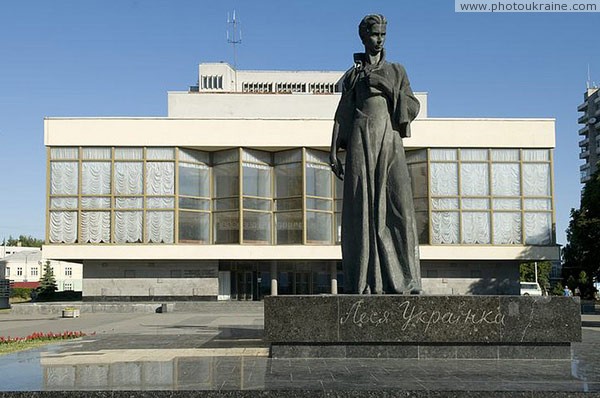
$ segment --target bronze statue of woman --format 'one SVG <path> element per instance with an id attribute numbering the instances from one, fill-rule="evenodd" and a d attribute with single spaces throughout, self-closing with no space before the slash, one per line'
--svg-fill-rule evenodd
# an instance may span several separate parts
<path id="1" fill-rule="evenodd" d="M 420 105 L 413 93 L 404 67 L 399 64 L 386 62 L 384 48 L 387 21 L 381 14 L 365 16 L 359 26 L 359 34 L 366 51 L 354 55 L 355 65 L 344 75 L 342 96 L 335 115 L 330 159 L 333 172 L 344 181 L 342 220 L 342 253 L 346 292 L 358 294 L 421 294 L 419 250 L 411 185 L 402 139 L 410 136 L 410 123 L 418 113 Z M 339 149 L 346 149 L 345 167 L 337 156 Z"/>

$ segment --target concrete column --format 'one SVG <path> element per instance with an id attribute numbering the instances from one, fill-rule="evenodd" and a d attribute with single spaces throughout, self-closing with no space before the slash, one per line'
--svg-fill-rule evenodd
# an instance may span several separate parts
<path id="1" fill-rule="evenodd" d="M 278 294 L 278 290 L 277 269 L 277 263 L 273 261 L 274 262 L 271 262 L 270 270 L 271 282 L 271 295 L 273 296 L 277 296 Z"/>
<path id="2" fill-rule="evenodd" d="M 330 266 L 331 282 L 331 294 L 335 294 L 334 295 L 338 293 L 337 280 L 337 265 L 334 261 Z"/>

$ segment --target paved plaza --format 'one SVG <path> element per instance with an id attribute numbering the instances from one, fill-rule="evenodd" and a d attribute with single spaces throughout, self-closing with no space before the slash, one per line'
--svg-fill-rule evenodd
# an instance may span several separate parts
<path id="1" fill-rule="evenodd" d="M 455 391 L 546 392 L 600 392 L 600 315 L 583 315 L 583 342 L 572 345 L 572 360 L 463 360 L 449 359 L 421 360 L 389 359 L 268 359 L 268 347 L 263 338 L 263 316 L 261 303 L 213 303 L 197 307 L 196 312 L 148 313 L 82 313 L 80 318 L 64 319 L 56 315 L 14 315 L 0 312 L 0 336 L 24 336 L 35 331 L 82 331 L 88 334 L 86 338 L 51 345 L 35 350 L 0 356 L 0 391 L 129 390 L 203 390 L 217 391 L 250 390 L 338 391 L 345 390 L 371 391 L 375 390 L 431 392 Z"/>

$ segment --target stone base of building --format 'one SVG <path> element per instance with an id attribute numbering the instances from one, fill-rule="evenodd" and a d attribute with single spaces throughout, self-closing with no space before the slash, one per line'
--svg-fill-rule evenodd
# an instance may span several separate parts
<path id="1" fill-rule="evenodd" d="M 192 296 L 125 296 L 86 296 L 82 297 L 82 302 L 166 302 L 199 301 L 217 301 L 217 296 L 210 295 Z"/>
<path id="2" fill-rule="evenodd" d="M 570 343 L 581 341 L 580 299 L 568 297 L 474 296 L 411 296 L 391 295 L 373 296 L 351 295 L 329 295 L 325 296 L 265 296 L 264 308 L 265 322 L 265 337 L 271 344 L 271 356 L 279 358 L 308 358 L 313 357 L 336 358 L 402 358 L 425 359 L 449 358 L 456 359 L 571 359 Z"/>

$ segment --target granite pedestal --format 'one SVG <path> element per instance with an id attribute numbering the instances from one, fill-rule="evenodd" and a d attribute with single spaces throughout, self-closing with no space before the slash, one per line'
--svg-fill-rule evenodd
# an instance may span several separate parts
<path id="1" fill-rule="evenodd" d="M 356 358 L 473 359 L 571 359 L 571 343 L 581 341 L 580 299 L 569 297 L 474 296 L 322 295 L 318 296 L 269 296 L 264 299 L 265 337 L 270 342 L 270 355 L 275 358 Z"/>

